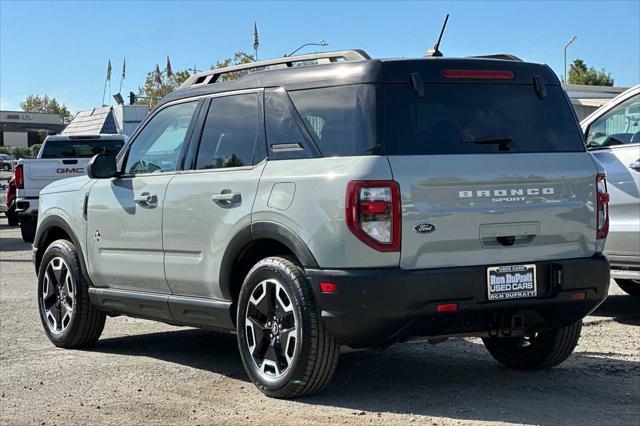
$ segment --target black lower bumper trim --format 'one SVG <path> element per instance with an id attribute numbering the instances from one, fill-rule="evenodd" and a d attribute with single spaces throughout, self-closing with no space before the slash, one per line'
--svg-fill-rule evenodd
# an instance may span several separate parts
<path id="1" fill-rule="evenodd" d="M 336 270 L 305 269 L 322 313 L 322 318 L 327 328 L 335 335 L 338 342 L 356 348 L 383 345 L 414 337 L 434 337 L 460 334 L 483 335 L 498 332 L 509 333 L 517 329 L 539 329 L 576 322 L 586 316 L 605 300 L 609 286 L 609 263 L 604 255 L 598 254 L 593 257 L 539 262 L 522 262 L 537 264 L 538 295 L 534 298 L 503 301 L 488 301 L 486 293 L 486 266 L 460 267 L 410 271 L 396 268 Z M 320 282 L 336 283 L 336 293 L 324 295 L 320 289 Z M 437 306 L 442 304 L 456 304 L 456 312 L 437 312 Z"/>

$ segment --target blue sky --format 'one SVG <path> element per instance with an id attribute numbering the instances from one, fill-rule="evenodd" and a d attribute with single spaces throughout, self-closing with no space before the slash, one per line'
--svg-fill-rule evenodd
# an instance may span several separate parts
<path id="1" fill-rule="evenodd" d="M 607 69 L 614 77 L 616 86 L 631 86 L 640 82 L 640 1 L 578 1 L 528 2 L 522 1 L 390 2 L 286 2 L 122 1 L 45 2 L 0 0 L 0 108 L 18 110 L 20 101 L 30 94 L 47 94 L 68 105 L 72 111 L 100 106 L 107 62 L 111 58 L 113 65 L 112 93 L 117 92 L 123 57 L 127 59 L 127 74 L 122 93 L 134 91 L 143 83 L 145 74 L 170 56 L 174 71 L 196 65 L 200 70 L 240 50 L 251 51 L 253 40 L 253 22 L 257 20 L 260 37 L 260 58 L 280 56 L 306 42 L 326 39 L 331 49 L 363 48 L 375 57 L 419 57 L 434 42 L 445 14 L 451 15 L 441 48 L 446 56 L 460 56 L 496 52 L 510 52 L 528 61 L 548 63 L 558 74 L 562 73 L 563 45 L 574 33 L 579 39 L 569 48 L 568 62 L 577 57 L 584 59 L 588 65 Z"/>

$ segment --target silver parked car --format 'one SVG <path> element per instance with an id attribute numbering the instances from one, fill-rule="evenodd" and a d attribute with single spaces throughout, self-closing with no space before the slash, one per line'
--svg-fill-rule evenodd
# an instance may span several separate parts
<path id="1" fill-rule="evenodd" d="M 610 230 L 605 249 L 611 263 L 611 275 L 625 292 L 640 297 L 640 84 L 621 94 L 583 120 L 581 124 L 586 136 L 588 149 L 606 169 L 610 198 Z"/>
<path id="2" fill-rule="evenodd" d="M 11 155 L 5 154 L 1 154 L 0 152 L 0 170 L 5 171 L 10 171 L 14 169 L 17 161 Z"/>

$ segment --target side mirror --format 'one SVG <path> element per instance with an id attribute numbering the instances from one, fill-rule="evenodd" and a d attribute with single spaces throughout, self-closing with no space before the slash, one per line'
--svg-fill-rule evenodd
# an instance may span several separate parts
<path id="1" fill-rule="evenodd" d="M 87 174 L 90 179 L 106 179 L 114 177 L 117 175 L 117 165 L 115 156 L 104 154 L 98 154 L 92 157 L 87 166 Z"/>

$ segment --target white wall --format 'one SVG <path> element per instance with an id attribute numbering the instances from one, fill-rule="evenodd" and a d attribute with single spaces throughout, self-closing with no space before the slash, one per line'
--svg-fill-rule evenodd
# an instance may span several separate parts
<path id="1" fill-rule="evenodd" d="M 3 132 L 3 140 L 4 146 L 11 147 L 28 147 L 28 132 Z"/>
<path id="2" fill-rule="evenodd" d="M 118 105 L 114 107 L 114 112 L 120 133 L 131 136 L 135 131 L 139 125 L 144 119 L 148 113 L 148 108 L 143 105 Z"/>

